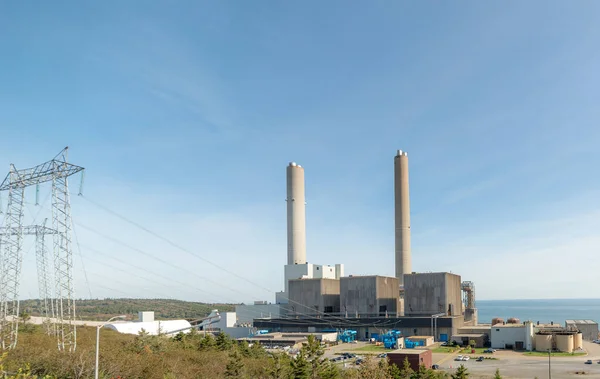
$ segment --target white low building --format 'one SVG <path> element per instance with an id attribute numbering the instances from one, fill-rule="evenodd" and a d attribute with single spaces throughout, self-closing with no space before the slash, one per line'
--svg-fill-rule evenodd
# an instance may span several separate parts
<path id="1" fill-rule="evenodd" d="M 104 327 L 125 334 L 132 334 L 137 335 L 144 331 L 150 335 L 169 334 L 174 334 L 180 331 L 187 334 L 191 328 L 191 324 L 186 320 L 174 320 L 154 321 L 154 312 L 139 312 L 139 321 L 129 322 L 115 322 L 104 325 Z"/>
<path id="2" fill-rule="evenodd" d="M 127 322 L 106 324 L 104 327 L 124 334 L 132 334 L 137 335 L 143 331 L 147 332 L 149 335 L 172 334 L 179 332 L 188 333 L 191 328 L 191 324 L 185 320 L 167 320 L 165 321 L 139 322 Z"/>

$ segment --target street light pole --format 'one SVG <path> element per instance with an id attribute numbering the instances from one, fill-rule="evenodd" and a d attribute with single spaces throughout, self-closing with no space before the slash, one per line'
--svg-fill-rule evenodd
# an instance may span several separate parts
<path id="1" fill-rule="evenodd" d="M 111 318 L 107 321 L 97 326 L 96 341 L 96 346 L 95 367 L 95 379 L 99 379 L 99 347 L 100 333 L 100 329 L 105 325 L 116 319 L 123 319 L 127 317 L 124 315 L 119 315 L 121 316 L 116 316 Z"/>
<path id="2" fill-rule="evenodd" d="M 549 366 L 548 371 L 549 369 L 549 379 L 551 379 L 551 349 L 548 349 Z"/>

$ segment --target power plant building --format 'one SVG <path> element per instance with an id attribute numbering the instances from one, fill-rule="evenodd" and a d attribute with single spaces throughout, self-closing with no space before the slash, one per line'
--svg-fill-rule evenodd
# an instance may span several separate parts
<path id="1" fill-rule="evenodd" d="M 320 316 L 324 314 L 339 314 L 340 310 L 340 281 L 336 279 L 321 279 L 302 279 L 289 281 L 289 293 L 288 316 L 294 317 L 299 315 L 304 316 Z"/>
<path id="2" fill-rule="evenodd" d="M 375 317 L 398 316 L 400 306 L 399 291 L 399 279 L 394 277 L 372 276 L 350 276 L 340 278 L 340 306 L 343 315 L 355 317 Z"/>
<path id="3" fill-rule="evenodd" d="M 405 306 L 404 310 L 406 316 L 429 316 L 437 314 L 443 314 L 449 316 L 462 316 L 462 307 L 461 276 L 444 272 L 439 273 L 416 273 L 404 275 Z"/>
<path id="4" fill-rule="evenodd" d="M 600 336 L 599 332 L 598 323 L 592 320 L 565 320 L 565 328 L 568 330 L 576 330 L 582 333 L 582 339 L 588 341 L 592 341 L 597 340 Z"/>
<path id="5" fill-rule="evenodd" d="M 399 150 L 394 157 L 395 248 L 394 252 L 395 276 L 344 276 L 344 266 L 340 264 L 332 265 L 318 265 L 307 261 L 304 167 L 292 162 L 286 167 L 287 237 L 287 263 L 284 267 L 284 291 L 276 293 L 276 304 L 281 310 L 278 317 L 271 311 L 269 316 L 255 317 L 253 323 L 255 328 L 272 332 L 325 332 L 334 329 L 355 329 L 357 338 L 363 340 L 392 329 L 401 331 L 403 337 L 433 336 L 436 341 L 447 341 L 464 327 L 474 327 L 477 323 L 473 284 L 461 287 L 461 277 L 450 273 L 413 273 L 411 258 L 411 237 L 408 159 L 407 153 Z M 469 307 L 463 305 L 462 290 L 468 292 L 465 297 Z M 247 311 L 259 311 L 257 306 Z"/>
<path id="6" fill-rule="evenodd" d="M 286 169 L 286 192 L 287 214 L 287 263 L 284 267 L 284 291 L 276 293 L 276 304 L 288 304 L 290 299 L 289 288 L 289 283 L 291 280 L 320 278 L 327 279 L 340 279 L 344 274 L 344 268 L 343 264 L 329 265 L 320 265 L 307 262 L 306 247 L 306 216 L 305 183 L 304 168 L 300 165 L 294 162 L 290 162 Z"/>

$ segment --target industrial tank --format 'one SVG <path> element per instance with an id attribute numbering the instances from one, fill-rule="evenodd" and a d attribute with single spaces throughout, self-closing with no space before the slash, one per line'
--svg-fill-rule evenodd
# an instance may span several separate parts
<path id="1" fill-rule="evenodd" d="M 492 319 L 492 325 L 502 324 L 505 321 L 502 318 L 496 317 Z"/>
<path id="2" fill-rule="evenodd" d="M 574 341 L 574 337 L 573 334 L 561 334 L 563 333 L 555 335 L 556 341 L 556 347 L 558 351 L 562 352 L 566 352 L 570 353 L 573 352 Z"/>
<path id="3" fill-rule="evenodd" d="M 573 346 L 574 350 L 584 349 L 583 348 L 583 341 L 582 334 L 583 333 L 579 332 L 575 334 L 574 335 Z"/>
<path id="4" fill-rule="evenodd" d="M 547 351 L 551 349 L 552 349 L 552 335 L 550 334 L 536 334 L 535 337 L 535 349 L 538 351 Z"/>
<path id="5" fill-rule="evenodd" d="M 507 323 L 510 324 L 520 324 L 520 320 L 518 318 L 510 317 L 512 318 L 508 318 Z"/>

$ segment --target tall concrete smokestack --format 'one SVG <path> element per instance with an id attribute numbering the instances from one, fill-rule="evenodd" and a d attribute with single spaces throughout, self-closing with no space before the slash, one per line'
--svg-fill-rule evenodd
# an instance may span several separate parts
<path id="1" fill-rule="evenodd" d="M 400 285 L 403 285 L 403 274 L 410 274 L 412 270 L 411 262 L 410 225 L 409 178 L 407 153 L 398 150 L 394 160 L 394 179 L 395 201 L 395 269 L 396 277 L 399 279 Z"/>
<path id="2" fill-rule="evenodd" d="M 287 185 L 287 227 L 288 249 L 288 265 L 299 264 L 306 264 L 306 230 L 305 207 L 305 194 L 304 169 L 292 161 L 287 167 L 286 171 Z"/>

